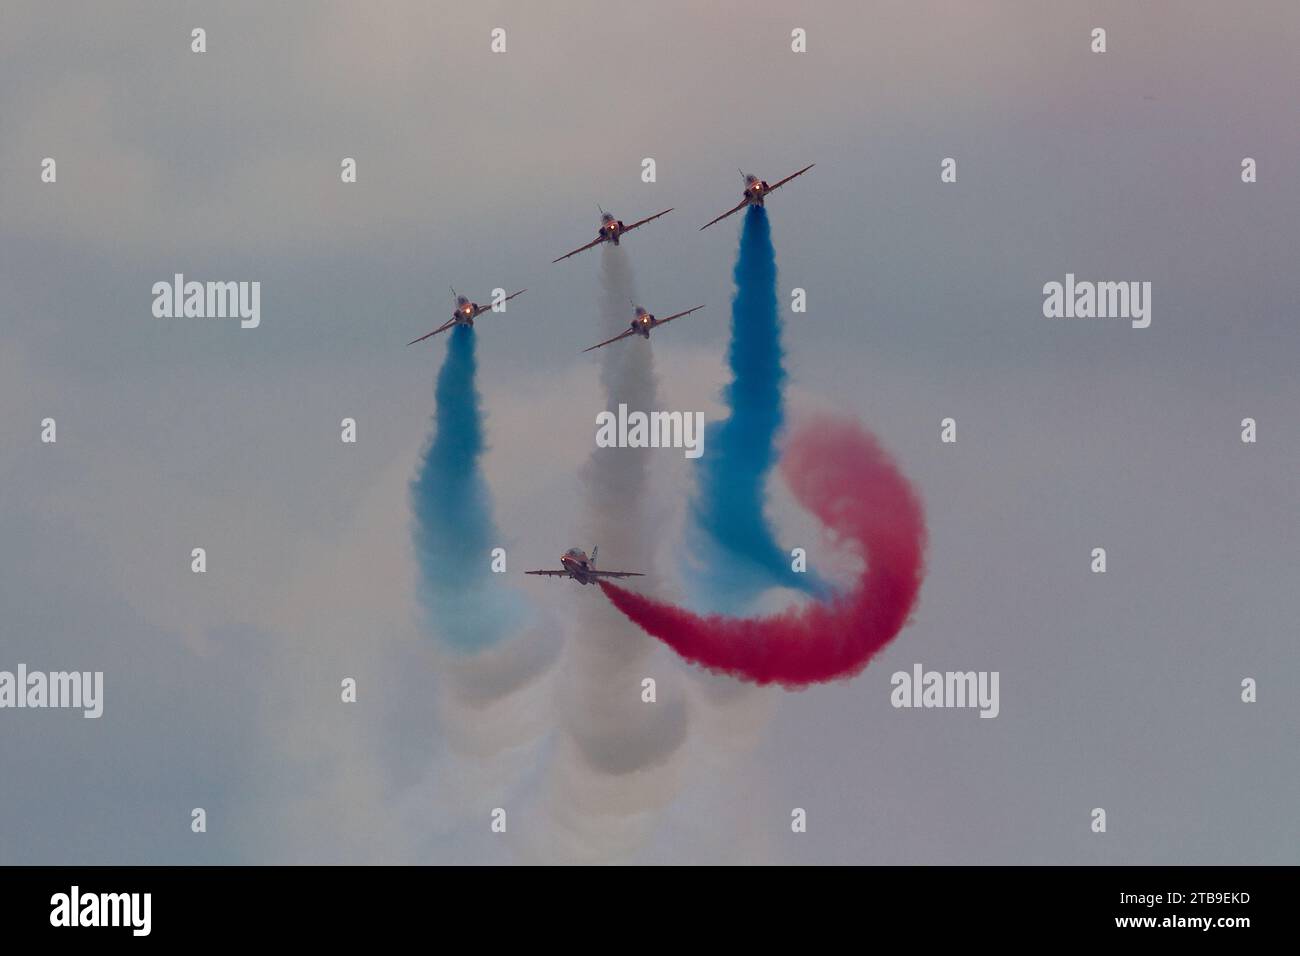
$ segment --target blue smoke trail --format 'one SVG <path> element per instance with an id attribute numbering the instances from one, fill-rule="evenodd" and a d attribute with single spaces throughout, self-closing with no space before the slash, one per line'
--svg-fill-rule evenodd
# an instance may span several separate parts
<path id="1" fill-rule="evenodd" d="M 515 627 L 519 609 L 514 596 L 490 567 L 490 550 L 503 544 L 491 515 L 490 494 L 480 469 L 480 458 L 485 449 L 479 393 L 476 384 L 475 334 L 472 329 L 458 324 L 449 333 L 450 342 L 435 387 L 434 431 L 423 454 L 420 468 L 410 488 L 415 519 L 413 538 L 421 575 L 419 594 L 433 628 L 452 649 L 469 653 L 490 647 Z"/>
<path id="2" fill-rule="evenodd" d="M 765 208 L 751 206 L 747 211 L 733 276 L 737 291 L 733 299 L 729 363 L 734 378 L 723 390 L 723 401 L 731 409 L 728 417 L 707 427 L 699 488 L 693 507 L 695 534 L 692 543 L 702 564 L 695 579 L 701 597 L 719 610 L 734 612 L 768 587 L 784 586 L 823 596 L 827 587 L 811 572 L 793 572 L 789 551 L 779 547 L 764 516 L 765 484 L 776 457 L 775 440 L 784 420 L 782 386 L 786 375 L 782 362 L 775 253 Z"/>

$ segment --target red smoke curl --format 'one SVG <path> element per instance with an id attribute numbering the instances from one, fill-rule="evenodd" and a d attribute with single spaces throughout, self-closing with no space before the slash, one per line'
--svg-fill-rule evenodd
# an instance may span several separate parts
<path id="1" fill-rule="evenodd" d="M 690 662 L 758 684 L 778 683 L 790 689 L 855 675 L 905 626 L 916 601 L 924 572 L 925 524 L 918 496 L 876 439 L 855 422 L 821 417 L 795 430 L 785 448 L 780 467 L 791 492 L 847 549 L 864 559 L 865 567 L 854 589 L 828 601 L 795 606 L 765 618 L 731 618 L 719 614 L 699 615 L 601 581 L 601 589 L 623 614 Z"/>

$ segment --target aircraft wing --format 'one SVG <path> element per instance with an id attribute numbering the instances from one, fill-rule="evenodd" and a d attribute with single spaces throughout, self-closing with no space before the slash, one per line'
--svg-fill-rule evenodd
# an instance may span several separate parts
<path id="1" fill-rule="evenodd" d="M 553 576 L 570 576 L 569 572 L 564 570 L 534 570 L 524 572 L 530 575 Z"/>
<path id="2" fill-rule="evenodd" d="M 657 326 L 664 324 L 673 320 L 674 319 L 688 315 L 703 308 L 705 306 L 701 305 L 680 313 L 675 314 L 661 320 L 657 320 L 655 324 Z"/>
<path id="3" fill-rule="evenodd" d="M 612 338 L 581 351 L 585 352 L 594 350 L 622 339 L 628 336 L 635 334 L 635 330 L 629 328 L 620 334 Z"/>
<path id="4" fill-rule="evenodd" d="M 773 191 L 781 186 L 812 168 L 816 164 L 810 164 L 810 165 L 780 180 L 769 187 L 768 192 Z"/>
<path id="5" fill-rule="evenodd" d="M 594 577 L 623 578 L 633 576 L 646 576 L 642 573 L 638 572 L 632 572 L 612 571 L 591 569 L 587 572 Z"/>
<path id="6" fill-rule="evenodd" d="M 672 207 L 646 218 L 625 226 L 622 231 L 624 233 L 632 230 L 662 216 L 669 212 L 673 211 Z"/>
<path id="7" fill-rule="evenodd" d="M 701 231 L 739 211 L 749 203 L 747 198 L 733 208 L 701 227 Z"/>
<path id="8" fill-rule="evenodd" d="M 564 255 L 553 261 L 553 264 L 568 258 L 588 249 L 606 240 L 603 235 L 597 237 L 595 240 Z"/>
<path id="9" fill-rule="evenodd" d="M 526 290 L 521 290 L 505 297 L 502 301 L 507 302 L 528 290 L 524 289 Z"/>
<path id="10" fill-rule="evenodd" d="M 455 319 L 450 319 L 440 327 L 427 334 L 408 343 L 408 346 L 415 344 L 447 330 L 455 324 Z"/>

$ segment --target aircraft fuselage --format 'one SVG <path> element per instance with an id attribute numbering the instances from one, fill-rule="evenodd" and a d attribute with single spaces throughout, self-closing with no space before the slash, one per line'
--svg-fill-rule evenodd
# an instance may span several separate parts
<path id="1" fill-rule="evenodd" d="M 611 218 L 603 221 L 599 229 L 599 235 L 616 246 L 620 244 L 620 237 L 625 228 L 624 222 Z"/>
<path id="2" fill-rule="evenodd" d="M 756 180 L 747 184 L 744 193 L 744 197 L 749 204 L 763 207 L 766 194 L 770 191 L 770 186 L 766 181 Z"/>
<path id="3" fill-rule="evenodd" d="M 584 552 L 578 550 L 566 552 L 560 556 L 561 566 L 566 570 L 573 579 L 584 585 L 595 582 L 596 578 L 589 573 L 592 569 L 590 560 Z"/>
<path id="4" fill-rule="evenodd" d="M 488 310 L 488 307 L 482 306 L 476 303 L 470 302 L 457 308 L 452 317 L 456 323 L 472 327 L 477 316 Z"/>

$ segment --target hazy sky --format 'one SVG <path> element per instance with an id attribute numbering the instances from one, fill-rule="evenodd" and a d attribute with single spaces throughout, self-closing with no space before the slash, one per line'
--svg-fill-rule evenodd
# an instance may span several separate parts
<path id="1" fill-rule="evenodd" d="M 1300 620 L 1300 366 L 1296 67 L 1300 12 L 1293 3 L 814 3 L 298 3 L 9 3 L 0 12 L 0 666 L 105 671 L 105 714 L 0 710 L 0 863 L 379 862 L 562 860 L 944 863 L 1300 863 L 1296 620 Z M 659 396 L 667 408 L 719 413 L 738 218 L 696 231 L 739 198 L 738 165 L 773 181 L 813 161 L 818 166 L 769 201 L 782 293 L 807 288 L 808 313 L 786 315 L 790 408 L 851 412 L 882 439 L 921 491 L 930 527 L 928 569 L 915 621 L 859 678 L 792 694 L 700 674 L 651 642 L 643 661 L 690 714 L 683 744 L 657 767 L 564 779 L 592 814 L 556 812 L 553 767 L 573 762 L 559 728 L 582 725 L 573 650 L 601 639 L 580 627 L 596 589 L 510 577 L 535 610 L 533 629 L 496 660 L 448 660 L 417 614 L 407 489 L 428 429 L 443 340 L 403 348 L 448 315 L 450 284 L 482 302 L 496 285 L 529 292 L 476 326 L 489 444 L 485 468 L 513 571 L 549 563 L 587 527 L 580 474 L 605 397 L 586 347 L 601 328 L 600 251 L 549 264 L 594 234 L 597 202 L 629 221 L 673 205 L 676 211 L 624 240 L 639 297 L 655 313 L 709 306 L 652 339 Z M 891 708 L 889 674 L 919 662 L 929 669 L 1000 671 L 1000 716 Z M 196 280 L 260 280 L 262 323 L 153 318 L 151 286 L 178 271 Z M 1152 324 L 1043 318 L 1042 285 L 1065 277 L 1152 282 Z M 671 597 L 691 464 L 666 451 L 655 487 L 661 593 Z M 816 546 L 815 532 L 776 483 L 771 512 L 784 540 Z M 512 810 L 508 835 L 488 832 L 494 806 Z M 584 829 L 567 849 L 555 845 L 557 821 Z M 341 676 L 359 679 L 358 703 L 339 703 Z M 342 417 L 359 421 L 357 445 L 338 441 Z M 790 833 L 790 808 L 808 809 L 808 833 Z M 958 443 L 939 443 L 940 419 L 958 420 Z M 208 810 L 208 833 L 190 833 L 190 808 Z M 1092 548 L 1108 549 L 1108 573 L 1089 573 Z M 342 157 L 357 158 L 359 182 L 339 182 Z M 208 573 L 190 573 L 190 549 L 207 548 Z M 1091 808 L 1107 809 L 1108 833 L 1089 832 Z M 958 182 L 939 183 L 942 158 L 957 158 Z M 1242 678 L 1258 679 L 1258 703 L 1240 702 Z M 206 28 L 208 52 L 190 53 L 191 28 Z M 488 52 L 493 27 L 507 30 L 507 53 Z M 790 52 L 792 28 L 808 30 L 808 53 Z M 57 444 L 39 442 L 44 417 L 58 420 Z M 42 158 L 57 159 L 57 184 L 40 182 Z M 1245 416 L 1258 420 L 1258 443 L 1239 441 Z M 1095 26 L 1107 28 L 1108 52 L 1089 52 Z M 1240 182 L 1245 156 L 1258 160 L 1259 182 Z M 658 182 L 641 182 L 642 158 L 656 158 Z"/>

